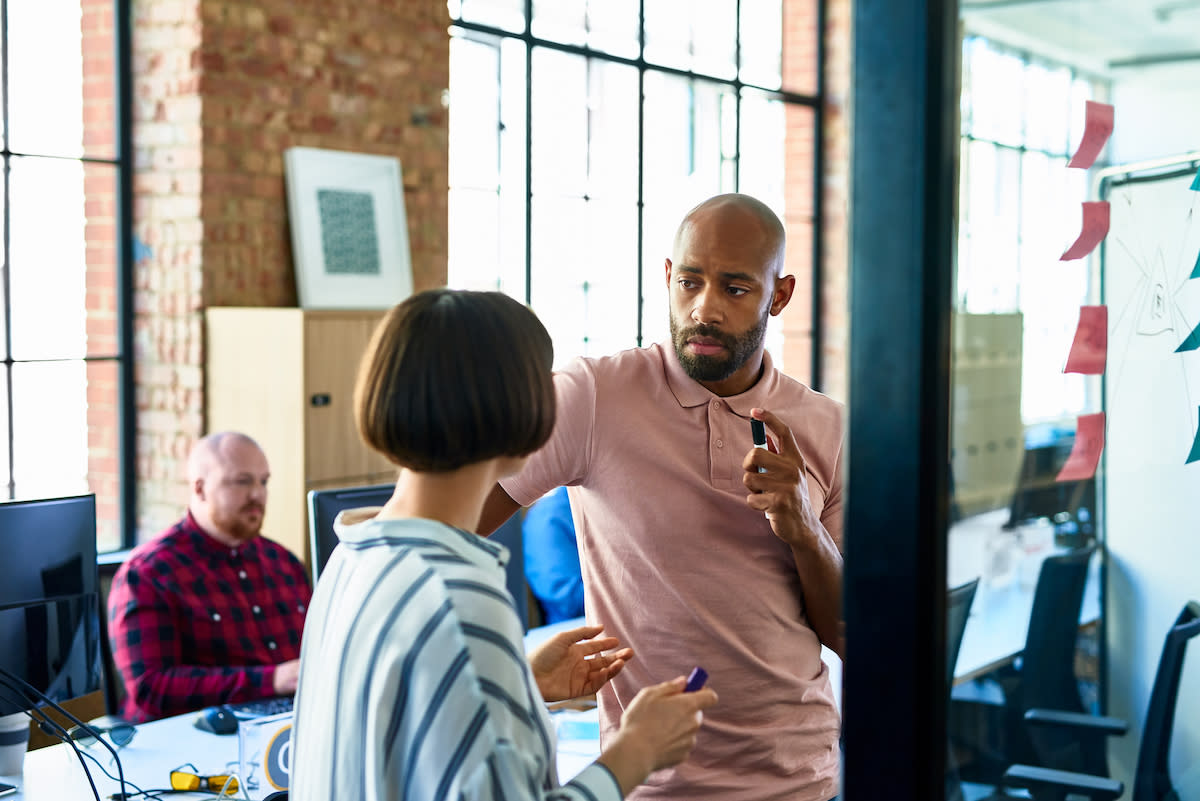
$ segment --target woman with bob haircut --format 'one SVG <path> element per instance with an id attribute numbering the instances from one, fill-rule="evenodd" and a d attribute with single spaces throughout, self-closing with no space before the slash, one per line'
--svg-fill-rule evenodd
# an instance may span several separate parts
<path id="1" fill-rule="evenodd" d="M 558 633 L 525 659 L 520 619 L 505 585 L 506 548 L 474 533 L 486 498 L 499 479 L 515 472 L 549 438 L 555 419 L 551 339 L 532 311 L 503 293 L 437 290 L 418 293 L 389 311 L 379 325 L 360 367 L 354 402 L 357 426 L 364 441 L 400 467 L 394 494 L 382 508 L 342 512 L 335 524 L 340 541 L 321 575 L 306 619 L 296 702 L 290 797 L 302 801 L 333 798 L 418 801 L 448 799 L 622 799 L 656 770 L 682 762 L 694 745 L 704 710 L 718 699 L 709 688 L 685 694 L 683 676 L 641 690 L 624 714 L 619 731 L 605 743 L 600 758 L 561 788 L 556 772 L 554 728 L 544 703 L 592 694 L 619 672 L 634 653 L 596 624 Z"/>

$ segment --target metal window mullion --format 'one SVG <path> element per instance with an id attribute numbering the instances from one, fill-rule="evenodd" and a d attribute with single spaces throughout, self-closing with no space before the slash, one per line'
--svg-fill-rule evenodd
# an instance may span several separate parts
<path id="1" fill-rule="evenodd" d="M 136 467 L 137 428 L 136 391 L 134 367 L 133 194 L 131 170 L 133 150 L 132 33 L 132 0 L 114 0 L 115 82 L 117 94 L 117 189 L 118 193 L 117 246 L 117 305 L 119 366 L 118 413 L 118 463 L 119 511 L 122 548 L 132 548 L 136 543 L 137 482 Z"/>

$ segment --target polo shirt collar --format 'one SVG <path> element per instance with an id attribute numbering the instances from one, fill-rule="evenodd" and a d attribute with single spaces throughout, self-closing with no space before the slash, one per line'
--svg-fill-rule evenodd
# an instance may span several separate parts
<path id="1" fill-rule="evenodd" d="M 769 351 L 763 350 L 763 369 L 758 381 L 744 392 L 737 395 L 724 397 L 718 396 L 687 375 L 678 359 L 673 343 L 668 340 L 658 345 L 669 389 L 683 408 L 702 406 L 717 398 L 725 402 L 732 412 L 749 420 L 751 408 L 770 408 L 769 402 L 778 387 L 779 378 Z"/>

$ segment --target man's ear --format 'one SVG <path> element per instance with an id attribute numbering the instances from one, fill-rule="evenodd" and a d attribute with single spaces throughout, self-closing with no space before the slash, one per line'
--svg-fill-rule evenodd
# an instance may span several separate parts
<path id="1" fill-rule="evenodd" d="M 665 258 L 665 280 L 669 290 L 670 287 L 671 275 L 672 267 L 672 263 L 670 258 Z"/>
<path id="2" fill-rule="evenodd" d="M 789 303 L 795 288 L 795 277 L 791 275 L 786 275 L 777 279 L 772 298 L 770 312 L 772 316 L 778 316 Z"/>
<path id="3" fill-rule="evenodd" d="M 205 499 L 205 487 L 204 478 L 198 477 L 193 480 L 192 487 L 192 495 L 201 499 Z"/>

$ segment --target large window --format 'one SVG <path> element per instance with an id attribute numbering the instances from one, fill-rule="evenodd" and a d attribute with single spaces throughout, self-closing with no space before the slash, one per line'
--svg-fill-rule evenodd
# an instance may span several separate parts
<path id="1" fill-rule="evenodd" d="M 506 0 L 451 0 L 449 285 L 503 291 L 531 304 L 553 336 L 558 364 L 577 355 L 601 355 L 668 337 L 667 295 L 663 267 L 677 223 L 688 208 L 716 193 L 739 191 L 753 194 L 772 206 L 789 227 L 789 267 L 806 277 L 814 255 L 813 218 L 819 115 L 816 3 L 803 8 L 809 26 L 785 24 L 781 0 L 728 0 L 698 4 L 685 0 Z M 773 317 L 767 345 L 782 368 L 782 324 Z M 807 31 L 799 44 L 784 37 L 791 30 Z"/>
<path id="2" fill-rule="evenodd" d="M 122 318 L 128 270 L 123 268 L 122 201 L 126 179 L 120 139 L 118 45 L 127 51 L 126 26 L 116 24 L 128 5 L 110 0 L 42 0 L 6 3 L 2 24 L 3 119 L 3 268 L 0 301 L 0 358 L 0 499 L 50 497 L 91 492 L 97 495 L 99 549 L 110 550 L 123 546 L 121 465 L 126 462 L 121 409 L 127 397 L 130 367 Z"/>
<path id="3" fill-rule="evenodd" d="M 1018 390 L 1021 416 L 1026 424 L 1070 422 L 1085 406 L 1085 378 L 1062 373 L 1063 357 L 1071 344 L 1080 305 L 1089 302 L 1088 260 L 1061 262 L 1057 259 L 1080 230 L 1082 202 L 1088 199 L 1088 171 L 1065 167 L 1082 137 L 1086 101 L 1097 97 L 1102 86 L 1069 68 L 1024 56 L 978 36 L 967 37 L 963 48 L 962 132 L 959 247 L 956 302 L 958 311 L 973 314 L 1021 314 L 1023 331 Z"/>

